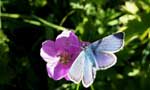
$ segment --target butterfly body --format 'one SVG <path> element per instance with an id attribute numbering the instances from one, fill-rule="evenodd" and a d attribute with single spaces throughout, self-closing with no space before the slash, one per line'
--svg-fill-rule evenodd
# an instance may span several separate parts
<path id="1" fill-rule="evenodd" d="M 69 76 L 70 80 L 74 82 L 75 83 L 80 83 L 81 80 L 84 87 L 88 87 L 93 83 L 96 76 L 96 71 L 99 70 L 104 70 L 109 68 L 116 64 L 117 59 L 114 53 L 117 52 L 123 47 L 124 43 L 123 38 L 124 38 L 124 34 L 122 33 L 115 33 L 117 34 L 110 35 L 102 39 L 92 43 L 85 47 L 78 56 L 72 65 L 69 71 Z"/>

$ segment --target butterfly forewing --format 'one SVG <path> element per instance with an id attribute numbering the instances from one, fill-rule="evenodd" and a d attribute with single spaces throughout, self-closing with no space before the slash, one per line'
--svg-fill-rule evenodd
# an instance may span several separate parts
<path id="1" fill-rule="evenodd" d="M 124 34 L 125 33 L 122 32 L 118 33 L 104 37 L 104 38 L 95 42 L 91 44 L 91 46 L 95 51 L 99 52 L 103 51 L 106 52 L 110 52 L 114 53 L 118 51 L 123 47 L 124 43 L 123 38 L 124 40 Z"/>
<path id="2" fill-rule="evenodd" d="M 75 60 L 70 69 L 68 75 L 71 81 L 73 81 L 75 83 L 80 83 L 81 79 L 82 80 L 83 77 L 83 73 L 84 69 L 83 71 L 84 67 L 85 63 L 84 65 L 85 57 L 85 53 L 83 50 Z"/>
<path id="3" fill-rule="evenodd" d="M 86 55 L 84 63 L 85 64 L 84 67 L 83 77 L 82 82 L 84 87 L 89 87 L 93 82 L 95 78 L 96 74 L 96 70 L 95 57 L 93 55 L 93 51 L 92 53 L 91 48 L 87 48 L 83 51 L 85 51 L 85 57 Z"/>

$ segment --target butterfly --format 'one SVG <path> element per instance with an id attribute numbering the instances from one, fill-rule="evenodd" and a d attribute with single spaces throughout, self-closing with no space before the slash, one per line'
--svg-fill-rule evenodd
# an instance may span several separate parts
<path id="1" fill-rule="evenodd" d="M 116 64 L 117 60 L 117 57 L 113 54 L 119 51 L 123 48 L 124 44 L 124 34 L 123 32 L 119 32 L 105 37 L 90 44 L 84 47 L 83 49 L 77 57 L 73 63 L 69 71 L 68 75 L 71 81 L 72 81 L 77 84 L 81 82 L 82 81 L 83 86 L 87 88 L 88 87 L 93 83 L 96 76 L 96 71 L 99 70 L 105 70 L 111 67 Z"/>

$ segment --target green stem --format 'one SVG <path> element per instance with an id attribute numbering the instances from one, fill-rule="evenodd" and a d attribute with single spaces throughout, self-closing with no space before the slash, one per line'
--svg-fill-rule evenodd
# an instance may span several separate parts
<path id="1" fill-rule="evenodd" d="M 72 11 L 71 11 L 68 13 L 67 14 L 61 21 L 60 24 L 60 26 L 62 26 L 64 22 L 65 22 L 67 18 L 75 12 L 73 9 Z"/>
<path id="2" fill-rule="evenodd" d="M 91 90 L 95 90 L 94 89 L 93 85 L 90 86 Z"/>
<path id="3" fill-rule="evenodd" d="M 76 89 L 77 90 L 79 90 L 80 84 L 77 84 Z"/>
<path id="4" fill-rule="evenodd" d="M 35 16 L 33 16 L 33 17 L 41 22 L 46 25 L 50 27 L 54 28 L 58 30 L 64 30 L 67 29 L 61 26 L 59 26 L 55 24 L 49 22 L 39 17 Z"/>
<path id="5" fill-rule="evenodd" d="M 53 28 L 59 30 L 63 30 L 67 29 L 67 28 L 54 24 L 45 20 L 41 18 L 36 16 L 31 16 L 33 17 L 24 15 L 17 14 L 3 13 L 1 13 L 0 16 L 3 17 L 16 19 L 21 18 L 23 18 L 25 22 L 35 25 L 40 26 L 41 24 L 41 23 L 45 25 Z M 33 20 L 34 19 L 36 20 Z"/>

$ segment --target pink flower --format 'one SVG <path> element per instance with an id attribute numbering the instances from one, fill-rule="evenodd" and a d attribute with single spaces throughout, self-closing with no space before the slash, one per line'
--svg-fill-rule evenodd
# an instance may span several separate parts
<path id="1" fill-rule="evenodd" d="M 46 40 L 46 41 L 42 43 L 42 47 L 40 51 L 40 54 L 43 59 L 47 62 L 47 69 L 48 75 L 49 77 L 54 79 L 55 80 L 59 80 L 63 78 L 66 78 L 64 79 L 69 80 L 68 76 L 67 75 L 68 72 L 72 64 L 80 52 L 81 50 L 81 45 L 80 41 L 79 41 L 77 36 L 72 32 L 70 31 L 65 30 L 59 35 L 58 35 L 55 42 L 50 40 Z"/>

